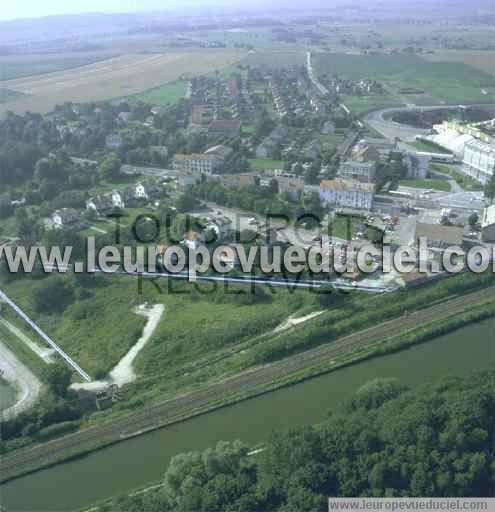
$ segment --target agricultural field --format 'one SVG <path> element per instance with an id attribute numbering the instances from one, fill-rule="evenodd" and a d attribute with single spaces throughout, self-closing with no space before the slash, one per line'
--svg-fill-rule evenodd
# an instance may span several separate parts
<path id="1" fill-rule="evenodd" d="M 187 82 L 184 80 L 180 80 L 172 82 L 163 85 L 126 98 L 129 102 L 136 102 L 140 101 L 146 103 L 154 105 L 163 106 L 172 105 L 178 103 L 180 99 L 184 98 L 187 87 Z"/>
<path id="2" fill-rule="evenodd" d="M 275 50 L 257 51 L 250 53 L 242 60 L 243 64 L 255 67 L 257 66 L 271 68 L 286 68 L 296 66 L 304 66 L 306 63 L 306 53 L 302 50 L 293 49 L 295 50 L 281 50 L 277 51 Z"/>
<path id="3" fill-rule="evenodd" d="M 33 54 L 0 56 L 0 81 L 10 80 L 48 73 L 56 72 L 91 64 L 117 56 L 116 52 L 104 51 L 105 52 L 50 53 L 45 55 L 41 54 Z"/>
<path id="4" fill-rule="evenodd" d="M 393 54 L 389 55 L 377 54 L 369 55 L 331 54 L 315 54 L 315 66 L 320 77 L 324 75 L 330 76 L 337 74 L 342 77 L 352 79 L 369 78 L 382 82 L 389 92 L 401 102 L 423 104 L 486 103 L 495 102 L 495 77 L 486 72 L 482 71 L 463 63 L 451 62 L 430 62 L 416 55 L 402 54 Z M 410 94 L 405 93 L 404 89 L 414 90 L 423 92 Z"/>
<path id="5" fill-rule="evenodd" d="M 382 94 L 384 95 L 362 96 L 344 96 L 342 99 L 343 104 L 354 114 L 360 116 L 376 110 L 387 108 L 402 106 L 404 104 L 389 94 Z"/>
<path id="6" fill-rule="evenodd" d="M 477 69 L 490 74 L 495 75 L 495 51 L 465 50 L 439 50 L 432 53 L 423 54 L 422 57 L 423 58 L 430 62 L 460 62 Z"/>
<path id="7" fill-rule="evenodd" d="M 237 50 L 209 50 L 184 52 L 172 52 L 156 54 L 130 54 L 106 60 L 101 62 L 64 71 L 0 82 L 3 87 L 29 96 L 1 106 L 0 113 L 10 110 L 20 113 L 27 111 L 45 113 L 51 111 L 55 105 L 68 101 L 78 102 L 97 101 L 133 95 L 162 85 L 168 82 L 173 82 L 183 77 L 198 75 L 221 69 L 239 60 L 244 53 Z"/>

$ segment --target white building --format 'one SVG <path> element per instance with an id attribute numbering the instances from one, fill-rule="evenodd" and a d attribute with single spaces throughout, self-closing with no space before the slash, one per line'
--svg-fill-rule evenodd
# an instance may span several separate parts
<path id="1" fill-rule="evenodd" d="M 482 184 L 486 184 L 494 173 L 495 171 L 495 146 L 491 144 L 478 140 L 473 140 L 466 143 L 464 148 L 463 163 L 463 172 Z"/>
<path id="2" fill-rule="evenodd" d="M 407 174 L 408 178 L 423 179 L 427 177 L 429 169 L 430 156 L 420 153 L 407 153 L 405 156 L 405 162 L 407 166 Z"/>
<path id="3" fill-rule="evenodd" d="M 175 154 L 173 161 L 173 170 L 191 172 L 197 174 L 203 174 L 210 175 L 218 171 L 222 171 L 227 163 L 230 161 L 234 153 L 232 149 L 223 145 L 217 145 L 200 154 Z"/>
<path id="4" fill-rule="evenodd" d="M 75 209 L 71 208 L 63 208 L 55 211 L 51 216 L 52 226 L 55 228 L 60 229 L 68 226 L 75 225 L 79 223 L 81 219 L 78 213 Z"/>
<path id="5" fill-rule="evenodd" d="M 482 240 L 485 242 L 495 242 L 495 205 L 491 205 L 484 209 L 481 218 L 481 224 Z"/>
<path id="6" fill-rule="evenodd" d="M 122 193 L 116 190 L 112 191 L 111 196 L 112 203 L 115 208 L 124 209 L 125 207 L 125 202 L 124 197 Z"/>
<path id="7" fill-rule="evenodd" d="M 361 181 L 369 183 L 373 181 L 375 176 L 376 168 L 376 164 L 373 162 L 361 162 L 352 160 L 348 160 L 340 164 L 338 171 L 338 176 L 345 179 L 352 179 Z"/>
<path id="8" fill-rule="evenodd" d="M 323 180 L 320 184 L 320 199 L 322 203 L 328 206 L 344 207 L 351 208 L 370 210 L 372 206 L 374 194 L 374 185 L 370 183 L 364 183 L 356 180 L 348 179 L 336 178 L 333 180 Z"/>

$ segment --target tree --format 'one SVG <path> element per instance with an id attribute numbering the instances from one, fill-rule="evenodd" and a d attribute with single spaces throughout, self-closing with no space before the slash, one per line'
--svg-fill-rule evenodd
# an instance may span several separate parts
<path id="1" fill-rule="evenodd" d="M 495 175 L 492 175 L 490 179 L 486 185 L 485 184 L 484 192 L 486 197 L 491 201 L 495 198 Z"/>
<path id="2" fill-rule="evenodd" d="M 105 158 L 100 165 L 99 170 L 100 177 L 105 180 L 111 181 L 119 177 L 122 163 L 121 161 L 115 153 L 113 153 Z"/>
<path id="3" fill-rule="evenodd" d="M 43 374 L 43 376 L 51 392 L 58 397 L 65 397 L 67 394 L 68 388 L 71 382 L 72 376 L 72 372 L 68 367 L 61 363 L 46 365 Z"/>
<path id="4" fill-rule="evenodd" d="M 469 216 L 468 220 L 469 226 L 470 224 L 471 229 L 474 229 L 478 223 L 479 221 L 479 217 L 477 213 L 475 212 Z"/>
<path id="5" fill-rule="evenodd" d="M 41 313 L 48 313 L 61 312 L 71 303 L 74 298 L 74 291 L 69 281 L 57 275 L 54 275 L 44 280 L 36 286 L 34 287 L 32 296 L 33 300 L 33 304 L 36 310 Z"/>

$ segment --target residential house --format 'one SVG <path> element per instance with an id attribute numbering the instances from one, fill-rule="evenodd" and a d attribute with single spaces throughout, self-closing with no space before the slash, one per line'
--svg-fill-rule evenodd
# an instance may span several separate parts
<path id="1" fill-rule="evenodd" d="M 86 201 L 86 209 L 90 211 L 94 211 L 98 215 L 103 215 L 113 209 L 113 205 L 112 198 L 107 195 L 104 195 L 91 198 Z"/>
<path id="2" fill-rule="evenodd" d="M 227 188 L 242 188 L 254 185 L 256 184 L 259 178 L 256 174 L 250 174 L 247 173 L 243 174 L 232 174 L 212 175 L 211 178 L 212 180 L 217 181 L 223 186 Z"/>
<path id="3" fill-rule="evenodd" d="M 192 186 L 198 184 L 201 180 L 201 176 L 197 174 L 195 174 L 189 171 L 183 171 L 178 173 L 177 178 L 177 183 L 179 187 L 184 188 L 182 187 Z"/>
<path id="4" fill-rule="evenodd" d="M 77 225 L 81 222 L 81 218 L 79 214 L 75 209 L 71 208 L 63 208 L 54 211 L 51 217 L 53 227 L 59 229 L 63 228 Z"/>
<path id="5" fill-rule="evenodd" d="M 132 112 L 120 112 L 117 117 L 117 122 L 119 122 L 121 124 L 126 124 L 131 121 L 132 121 L 133 117 L 133 116 Z"/>
<path id="6" fill-rule="evenodd" d="M 351 208 L 369 210 L 372 208 L 374 193 L 374 185 L 371 183 L 365 183 L 351 179 L 336 178 L 332 180 L 323 180 L 320 184 L 320 199 L 322 203 L 328 206 Z"/>
<path id="7" fill-rule="evenodd" d="M 231 233 L 232 229 L 232 222 L 229 218 L 225 217 L 217 217 L 207 224 L 206 228 L 214 231 L 218 240 L 224 239 L 226 237 Z"/>
<path id="8" fill-rule="evenodd" d="M 331 121 L 326 121 L 321 131 L 322 134 L 333 134 L 335 131 L 335 124 Z"/>
<path id="9" fill-rule="evenodd" d="M 289 132 L 285 126 L 278 126 L 271 132 L 269 136 L 265 138 L 262 142 L 256 149 L 256 156 L 259 158 L 266 158 L 272 156 L 276 148 L 280 147 L 281 144 L 287 140 L 288 134 Z"/>
<path id="10" fill-rule="evenodd" d="M 149 145 L 149 150 L 152 152 L 158 153 L 161 157 L 166 158 L 168 155 L 168 149 L 166 146 L 162 145 L 151 145 L 150 147 Z"/>
<path id="11" fill-rule="evenodd" d="M 189 249 L 193 250 L 197 249 L 200 245 L 204 244 L 205 239 L 204 234 L 196 231 L 188 231 L 190 232 L 184 233 L 182 243 Z"/>
<path id="12" fill-rule="evenodd" d="M 105 140 L 105 144 L 108 149 L 112 150 L 116 150 L 120 148 L 123 144 L 123 139 L 121 135 L 113 133 L 108 135 L 107 136 Z"/>
<path id="13" fill-rule="evenodd" d="M 320 142 L 316 140 L 313 140 L 304 148 L 303 153 L 305 157 L 310 159 L 312 160 L 316 160 L 320 158 L 322 150 L 322 146 Z"/>
<path id="14" fill-rule="evenodd" d="M 125 207 L 126 193 L 125 195 L 123 191 L 113 190 L 110 195 L 113 207 L 115 208 L 124 209 Z"/>
<path id="15" fill-rule="evenodd" d="M 294 200 L 298 199 L 304 190 L 304 181 L 302 178 L 289 175 L 280 175 L 274 177 L 278 184 L 279 193 L 283 194 L 286 193 Z"/>
<path id="16" fill-rule="evenodd" d="M 221 119 L 217 120 L 213 120 L 208 126 L 208 135 L 216 135 L 235 136 L 239 136 L 241 131 L 241 122 L 237 120 L 228 120 Z"/>
<path id="17" fill-rule="evenodd" d="M 161 193 L 161 189 L 157 185 L 149 183 L 136 183 L 134 190 L 134 198 L 144 200 L 149 200 L 157 196 Z"/>

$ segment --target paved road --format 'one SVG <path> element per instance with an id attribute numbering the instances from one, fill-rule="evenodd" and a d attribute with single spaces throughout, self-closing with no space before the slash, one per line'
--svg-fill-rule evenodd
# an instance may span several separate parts
<path id="1" fill-rule="evenodd" d="M 257 367 L 227 379 L 209 385 L 203 389 L 134 411 L 131 415 L 118 418 L 106 424 L 101 424 L 87 429 L 37 446 L 25 448 L 4 456 L 0 470 L 0 481 L 5 481 L 32 469 L 58 462 L 83 451 L 89 451 L 95 447 L 127 439 L 154 429 L 201 414 L 212 408 L 239 400 L 239 397 L 250 397 L 275 388 L 277 380 L 287 379 L 292 375 L 309 370 L 315 374 L 325 371 L 325 365 L 344 356 L 348 357 L 386 339 L 392 335 L 397 335 L 434 322 L 455 316 L 470 310 L 475 306 L 494 301 L 495 288 L 491 287 L 428 306 L 424 309 L 394 319 L 276 362 Z"/>
<path id="2" fill-rule="evenodd" d="M 460 105 L 445 105 L 423 106 L 413 106 L 408 106 L 390 108 L 374 111 L 366 115 L 364 119 L 366 122 L 385 137 L 392 140 L 397 137 L 405 141 L 414 141 L 416 135 L 423 135 L 428 134 L 430 130 L 418 128 L 408 125 L 395 122 L 384 118 L 394 112 L 407 111 L 411 112 L 416 111 L 426 111 L 442 109 L 457 109 Z M 476 105 L 469 106 L 481 106 L 492 107 L 495 105 Z"/>
<path id="3" fill-rule="evenodd" d="M 15 404 L 0 413 L 0 420 L 7 420 L 12 418 L 30 408 L 36 401 L 39 395 L 41 388 L 41 383 L 37 377 L 17 358 L 13 352 L 9 350 L 5 344 L 0 339 L 0 370 L 4 379 L 14 384 L 18 389 L 17 398 Z"/>

